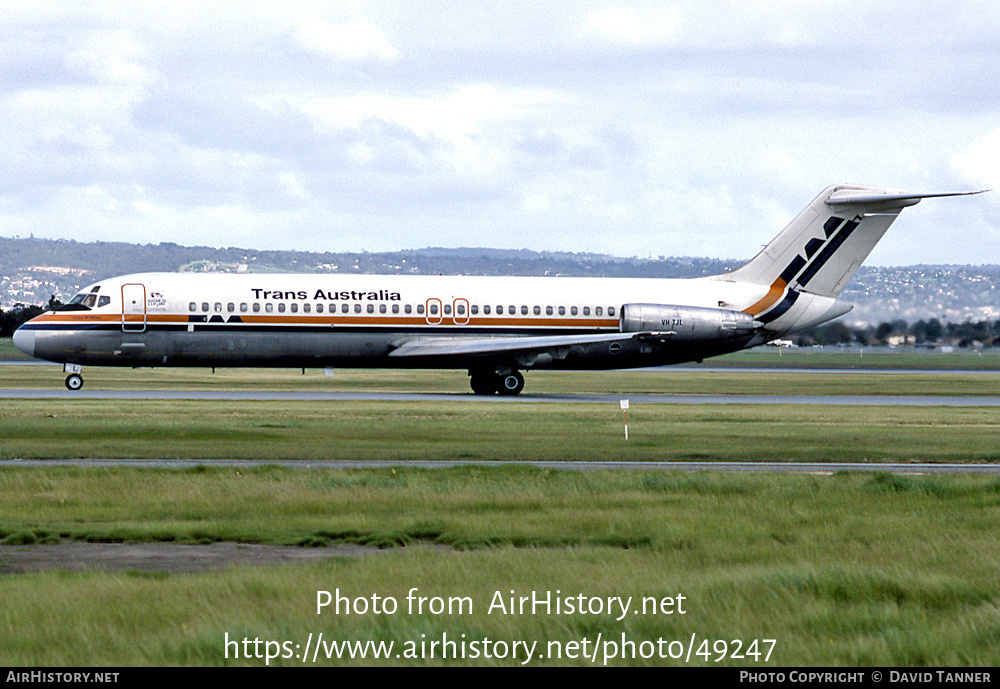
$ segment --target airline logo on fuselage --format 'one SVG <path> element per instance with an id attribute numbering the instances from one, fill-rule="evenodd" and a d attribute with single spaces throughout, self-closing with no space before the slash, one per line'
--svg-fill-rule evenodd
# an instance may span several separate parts
<path id="1" fill-rule="evenodd" d="M 323 300 L 328 301 L 401 301 L 400 293 L 381 289 L 374 291 L 325 291 L 319 288 L 311 298 L 315 301 Z M 274 291 L 257 288 L 251 288 L 255 300 L 306 300 L 310 299 L 308 292 L 304 290 L 292 291 Z"/>

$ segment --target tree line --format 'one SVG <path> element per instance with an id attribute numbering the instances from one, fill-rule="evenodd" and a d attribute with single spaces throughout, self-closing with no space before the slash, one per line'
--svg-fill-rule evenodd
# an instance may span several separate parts
<path id="1" fill-rule="evenodd" d="M 954 323 L 933 318 L 910 323 L 901 319 L 889 321 L 866 327 L 852 327 L 842 322 L 836 322 L 795 334 L 791 339 L 799 346 L 848 344 L 869 345 L 901 345 L 930 346 L 987 347 L 1000 346 L 1000 320 L 992 321 L 985 320 Z"/>
<path id="2" fill-rule="evenodd" d="M 62 305 L 62 302 L 53 295 L 45 306 L 37 305 L 18 304 L 6 310 L 0 309 L 0 337 L 12 337 L 14 331 L 24 323 L 48 310 L 52 310 Z"/>

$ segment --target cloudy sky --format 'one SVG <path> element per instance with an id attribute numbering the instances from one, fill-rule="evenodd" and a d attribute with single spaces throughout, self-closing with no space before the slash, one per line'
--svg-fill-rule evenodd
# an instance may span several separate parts
<path id="1" fill-rule="evenodd" d="M 3 2 L 0 22 L 0 235 L 339 251 L 471 246 L 598 252 L 619 255 L 750 257 L 823 188 L 843 181 L 918 191 L 998 189 L 977 197 L 926 201 L 906 211 L 875 251 L 870 264 L 1000 263 L 1000 2 L 697 1 L 658 2 L 418 0 L 394 2 L 24 2 Z"/>

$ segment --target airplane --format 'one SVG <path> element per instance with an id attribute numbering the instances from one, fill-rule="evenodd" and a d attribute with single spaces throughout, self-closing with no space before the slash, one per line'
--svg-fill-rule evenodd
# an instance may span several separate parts
<path id="1" fill-rule="evenodd" d="M 650 367 L 695 361 L 771 342 L 846 314 L 853 306 L 837 297 L 901 210 L 925 198 L 966 195 L 980 192 L 914 194 L 878 187 L 841 184 L 826 188 L 748 263 L 728 273 L 695 279 L 347 275 L 339 274 L 209 274 L 143 273 L 111 278 L 87 286 L 68 303 L 27 322 L 14 333 L 13 344 L 27 355 L 63 364 L 67 389 L 83 387 L 82 366 L 176 367 L 403 368 L 467 369 L 475 395 L 518 395 L 525 385 L 522 371 L 537 369 L 586 370 Z"/>

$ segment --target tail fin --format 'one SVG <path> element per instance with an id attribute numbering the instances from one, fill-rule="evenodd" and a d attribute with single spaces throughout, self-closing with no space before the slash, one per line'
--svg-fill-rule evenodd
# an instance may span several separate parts
<path id="1" fill-rule="evenodd" d="M 909 194 L 883 188 L 851 185 L 838 185 L 827 188 L 753 259 L 735 271 L 722 275 L 718 279 L 770 286 L 767 295 L 745 311 L 754 315 L 761 313 L 783 298 L 786 291 L 807 293 L 832 298 L 838 295 L 904 207 L 915 205 L 923 198 L 972 194 L 982 192 L 964 192 L 929 194 Z"/>

